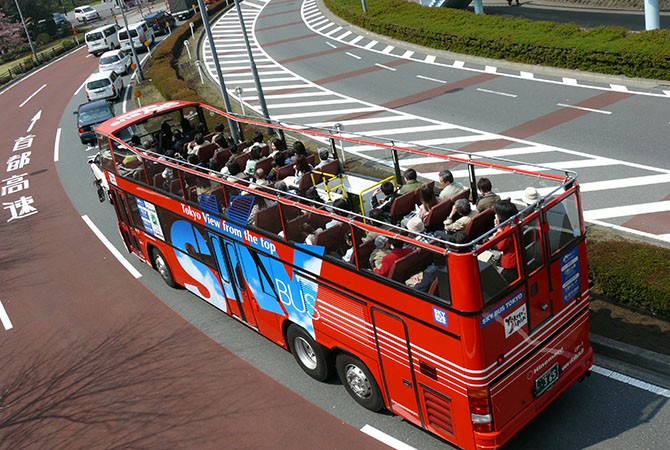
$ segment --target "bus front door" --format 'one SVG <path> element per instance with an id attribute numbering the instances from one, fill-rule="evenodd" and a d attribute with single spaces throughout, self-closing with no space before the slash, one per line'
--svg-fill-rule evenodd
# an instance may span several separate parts
<path id="1" fill-rule="evenodd" d="M 118 225 L 120 233 L 128 251 L 136 254 L 142 256 L 139 243 L 136 237 L 132 232 L 131 210 L 130 211 L 126 196 L 121 192 L 110 188 L 109 193 L 118 218 Z"/>
<path id="2" fill-rule="evenodd" d="M 423 427 L 423 421 L 418 406 L 418 394 L 406 324 L 398 317 L 378 309 L 372 309 L 372 317 L 378 354 L 379 354 L 384 388 L 388 397 L 391 411 L 418 425 Z"/>

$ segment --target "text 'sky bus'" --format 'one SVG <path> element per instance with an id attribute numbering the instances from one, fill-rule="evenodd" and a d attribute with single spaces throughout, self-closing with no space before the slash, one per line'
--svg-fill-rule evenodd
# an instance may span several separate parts
<path id="1" fill-rule="evenodd" d="M 299 366 L 314 379 L 325 380 L 336 373 L 351 396 L 368 410 L 386 409 L 462 448 L 497 448 L 506 442 L 574 383 L 587 376 L 594 360 L 588 337 L 589 296 L 584 226 L 576 173 L 443 148 L 424 147 L 317 128 L 262 121 L 230 115 L 200 103 L 173 101 L 142 107 L 111 119 L 96 128 L 102 169 L 117 216 L 120 232 L 128 250 L 155 268 L 169 285 L 180 285 L 293 353 Z M 219 122 L 249 133 L 252 128 L 281 137 L 270 144 L 224 140 L 211 133 Z M 297 150 L 299 163 L 282 165 L 275 153 L 286 140 Z M 483 196 L 494 206 L 475 210 L 470 204 L 481 205 L 481 182 L 491 184 L 501 200 L 489 193 Z M 326 147 L 323 164 L 310 151 L 305 155 L 294 141 Z M 455 195 L 445 199 L 434 196 L 453 176 Z M 376 192 L 390 181 L 399 191 L 386 199 Z M 313 165 L 301 170 L 295 167 L 305 160 Z M 419 172 L 418 181 L 412 180 L 412 168 Z M 534 195 L 521 204 L 522 193 Z"/>

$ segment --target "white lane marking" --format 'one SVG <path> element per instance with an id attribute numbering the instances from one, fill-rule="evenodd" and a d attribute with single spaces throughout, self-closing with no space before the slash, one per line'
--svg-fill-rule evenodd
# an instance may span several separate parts
<path id="1" fill-rule="evenodd" d="M 375 66 L 392 71 L 396 71 L 396 69 L 382 64 L 376 63 L 375 62 Z"/>
<path id="2" fill-rule="evenodd" d="M 659 174 L 657 175 L 651 175 L 625 178 L 621 178 L 614 180 L 606 180 L 581 183 L 580 188 L 581 192 L 588 192 L 606 190 L 644 186 L 655 184 L 670 183 L 670 174 Z"/>
<path id="3" fill-rule="evenodd" d="M 525 79 L 531 80 L 534 79 L 534 74 L 530 72 L 522 71 L 520 73 L 520 78 Z"/>
<path id="4" fill-rule="evenodd" d="M 641 214 L 645 214 L 670 211 L 670 201 L 658 201 L 660 202 L 646 203 L 642 203 L 633 205 L 596 209 L 594 210 L 584 211 L 584 219 L 588 221 L 607 219 L 630 216 L 636 216 Z"/>
<path id="5" fill-rule="evenodd" d="M 331 47 L 332 48 L 337 48 L 337 46 L 329 42 L 325 42 L 326 44 L 327 45 Z"/>
<path id="6" fill-rule="evenodd" d="M 425 59 L 424 57 L 424 62 L 427 63 L 431 64 L 435 62 L 436 60 L 436 56 L 434 55 L 426 55 Z"/>
<path id="7" fill-rule="evenodd" d="M 565 77 L 563 79 L 563 83 L 567 85 L 573 86 L 577 86 L 577 80 L 573 78 L 569 78 Z"/>
<path id="8" fill-rule="evenodd" d="M 415 52 L 410 50 L 408 50 L 400 57 L 402 58 L 411 59 Z"/>
<path id="9" fill-rule="evenodd" d="M 30 100 L 48 85 L 45 83 L 38 89 L 33 93 L 25 100 L 19 105 L 20 109 L 22 107 Z"/>
<path id="10" fill-rule="evenodd" d="M 367 424 L 362 427 L 360 431 L 387 445 L 392 448 L 399 450 L 415 450 L 415 448 L 410 446 L 391 436 Z"/>
<path id="11" fill-rule="evenodd" d="M 589 112 L 599 113 L 608 115 L 613 113 L 611 111 L 607 111 L 588 108 L 571 105 L 569 105 L 561 103 L 557 103 L 557 106 L 581 110 Z"/>
<path id="12" fill-rule="evenodd" d="M 670 90 L 663 90 L 663 92 L 666 96 L 670 96 Z"/>
<path id="13" fill-rule="evenodd" d="M 356 59 L 360 60 L 362 58 L 359 56 L 349 52 L 345 52 L 345 54 Z"/>
<path id="14" fill-rule="evenodd" d="M 627 86 L 614 84 L 611 84 L 610 86 L 613 91 L 622 92 L 628 92 L 628 90 Z"/>
<path id="15" fill-rule="evenodd" d="M 350 42 L 349 44 L 352 45 L 356 44 L 358 42 L 364 38 L 362 35 L 359 35 L 351 41 Z"/>
<path id="16" fill-rule="evenodd" d="M 395 47 L 391 45 L 389 45 L 380 52 L 384 54 L 389 54 Z"/>
<path id="17" fill-rule="evenodd" d="M 0 320 L 2 323 L 5 330 L 9 330 L 13 328 L 13 325 L 1 301 L 0 302 Z"/>
<path id="18" fill-rule="evenodd" d="M 79 94 L 79 93 L 84 87 L 86 83 L 86 81 L 84 81 L 74 93 L 73 97 L 74 96 L 75 96 Z"/>
<path id="19" fill-rule="evenodd" d="M 342 30 L 342 27 L 338 27 L 334 29 L 326 34 L 327 37 L 329 37 L 333 35 L 333 34 L 338 32 Z"/>
<path id="20" fill-rule="evenodd" d="M 335 38 L 337 40 L 341 40 L 346 37 L 353 33 L 350 31 L 346 31 L 345 33 Z"/>
<path id="21" fill-rule="evenodd" d="M 615 380 L 664 397 L 670 398 L 670 390 L 648 383 L 632 377 L 627 376 L 599 366 L 593 365 L 592 371 L 601 375 Z"/>
<path id="22" fill-rule="evenodd" d="M 133 277 L 138 278 L 142 276 L 140 272 L 132 266 L 128 260 L 124 258 L 121 254 L 111 243 L 90 219 L 87 215 L 83 215 L 82 218 L 96 236 L 107 248 L 112 254 L 130 273 Z"/>
<path id="23" fill-rule="evenodd" d="M 463 61 L 454 61 L 453 65 L 451 65 L 455 68 L 463 68 L 465 66 L 465 62 Z"/>
<path id="24" fill-rule="evenodd" d="M 518 97 L 518 95 L 514 94 L 505 93 L 503 92 L 490 90 L 481 88 L 477 88 L 477 91 L 503 96 L 514 98 Z"/>
<path id="25" fill-rule="evenodd" d="M 486 73 L 496 73 L 497 71 L 497 67 L 493 66 L 486 65 L 484 71 Z"/>
<path id="26" fill-rule="evenodd" d="M 448 83 L 446 82 L 448 81 L 433 78 L 420 75 L 418 75 L 415 77 L 422 79 L 439 83 L 444 84 Z"/>
<path id="27" fill-rule="evenodd" d="M 54 162 L 58 162 L 59 160 L 59 148 L 60 144 L 61 128 L 57 128 L 55 137 L 54 146 Z"/>
<path id="28" fill-rule="evenodd" d="M 658 235 L 646 232 L 641 231 L 631 228 L 624 227 L 606 222 L 597 220 L 592 220 L 590 223 L 604 227 L 609 228 L 613 230 L 624 232 L 651 239 L 659 240 L 670 243 L 670 234 Z"/>
<path id="29" fill-rule="evenodd" d="M 378 42 L 379 41 L 373 40 L 370 42 L 365 46 L 362 48 L 369 49 L 370 49 L 375 46 Z"/>

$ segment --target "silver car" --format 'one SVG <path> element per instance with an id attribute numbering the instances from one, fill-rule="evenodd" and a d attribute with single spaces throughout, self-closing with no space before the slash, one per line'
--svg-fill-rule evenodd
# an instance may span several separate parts
<path id="1" fill-rule="evenodd" d="M 132 63 L 132 53 L 128 50 L 119 49 L 117 50 L 107 51 L 101 55 L 99 62 L 99 71 L 104 72 L 113 71 L 121 75 L 126 74 Z"/>

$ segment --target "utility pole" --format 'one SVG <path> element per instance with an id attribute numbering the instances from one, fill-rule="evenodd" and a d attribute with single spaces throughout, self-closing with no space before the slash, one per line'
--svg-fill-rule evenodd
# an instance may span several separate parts
<path id="1" fill-rule="evenodd" d="M 33 43 L 29 33 L 24 19 L 19 5 L 18 0 L 15 0 L 15 2 L 19 15 L 20 18 L 25 31 L 27 38 L 35 63 L 35 64 L 39 64 L 39 62 L 37 58 L 37 56 Z"/>

